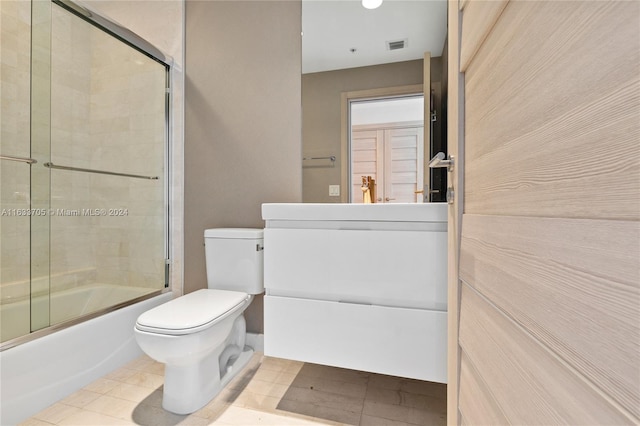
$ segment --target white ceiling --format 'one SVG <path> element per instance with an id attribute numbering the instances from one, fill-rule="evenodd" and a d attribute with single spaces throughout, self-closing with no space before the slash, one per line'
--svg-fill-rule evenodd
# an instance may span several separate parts
<path id="1" fill-rule="evenodd" d="M 302 73 L 309 73 L 419 59 L 423 58 L 424 52 L 429 51 L 432 56 L 441 56 L 447 29 L 447 0 L 384 0 L 379 8 L 372 10 L 365 9 L 359 0 L 302 0 Z M 404 39 L 408 41 L 406 48 L 392 51 L 387 49 L 387 41 L 395 41 Z M 355 53 L 351 52 L 352 47 L 356 49 Z"/>

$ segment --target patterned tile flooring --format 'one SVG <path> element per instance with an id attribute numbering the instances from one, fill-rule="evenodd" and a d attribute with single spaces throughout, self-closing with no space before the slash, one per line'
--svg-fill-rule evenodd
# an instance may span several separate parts
<path id="1" fill-rule="evenodd" d="M 354 425 L 367 426 L 446 425 L 446 385 L 267 357 L 256 352 L 247 366 L 213 401 L 195 413 L 185 416 L 169 413 L 161 408 L 164 365 L 144 356 L 101 378 L 22 423 L 22 425 L 147 425 L 152 426 L 169 425 L 240 425 L 244 426 L 263 425 Z"/>

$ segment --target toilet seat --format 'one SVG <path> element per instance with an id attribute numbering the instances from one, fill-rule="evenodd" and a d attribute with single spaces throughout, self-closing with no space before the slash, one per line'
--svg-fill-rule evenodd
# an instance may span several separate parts
<path id="1" fill-rule="evenodd" d="M 242 292 L 212 289 L 202 289 L 179 297 L 146 312 L 139 317 L 135 327 L 140 331 L 151 333 L 169 335 L 183 335 L 196 333 L 214 325 L 244 306 L 251 301 L 252 296 Z"/>

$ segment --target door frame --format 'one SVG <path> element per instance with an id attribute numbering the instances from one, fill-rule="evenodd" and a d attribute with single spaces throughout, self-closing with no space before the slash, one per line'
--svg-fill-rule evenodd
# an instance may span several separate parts
<path id="1" fill-rule="evenodd" d="M 341 187 L 345 189 L 341 193 L 341 203 L 349 203 L 350 185 L 350 165 L 351 161 L 350 148 L 350 103 L 353 101 L 361 101 L 371 99 L 389 99 L 407 96 L 424 94 L 424 84 L 412 85 L 373 89 L 359 91 L 341 92 Z M 429 136 L 425 125 L 424 140 L 428 146 Z M 427 147 L 425 152 L 429 152 Z"/>
<path id="2" fill-rule="evenodd" d="M 460 368 L 459 325 L 460 284 L 459 279 L 459 264 L 461 240 L 462 217 L 464 206 L 464 74 L 460 72 L 460 63 L 459 54 L 461 34 L 462 9 L 467 2 L 463 0 L 448 0 L 448 17 L 447 54 L 448 58 L 447 119 L 447 150 L 455 165 L 448 172 L 448 190 L 453 189 L 453 202 L 449 204 L 448 213 L 448 348 L 447 425 L 460 425 L 460 418 L 458 407 Z"/>

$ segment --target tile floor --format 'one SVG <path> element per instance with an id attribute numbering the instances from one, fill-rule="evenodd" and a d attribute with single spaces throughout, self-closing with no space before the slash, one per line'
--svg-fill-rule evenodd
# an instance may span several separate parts
<path id="1" fill-rule="evenodd" d="M 147 425 L 151 426 L 170 425 L 340 425 L 385 426 L 418 425 L 446 425 L 446 385 L 266 357 L 261 353 L 256 353 L 241 374 L 237 377 L 207 406 L 188 416 L 181 416 L 164 411 L 161 407 L 164 365 L 144 356 L 107 375 L 25 421 L 22 425 Z"/>

